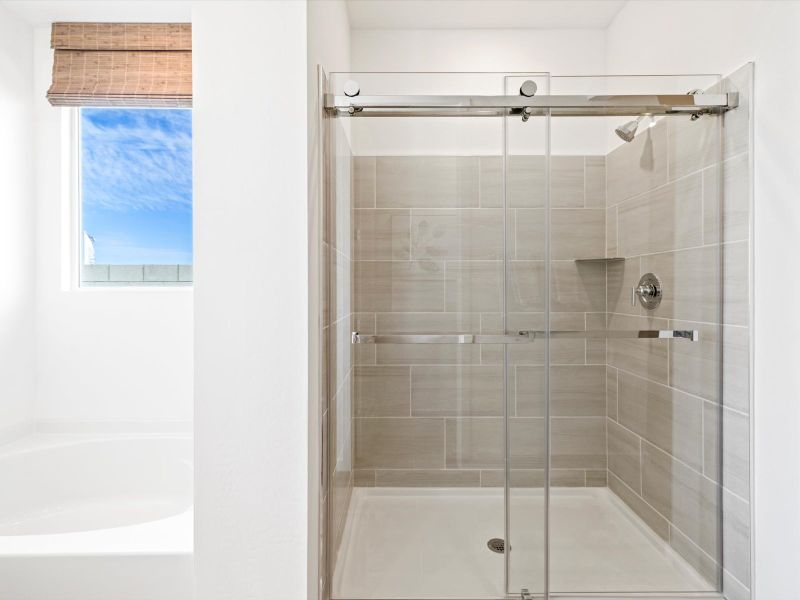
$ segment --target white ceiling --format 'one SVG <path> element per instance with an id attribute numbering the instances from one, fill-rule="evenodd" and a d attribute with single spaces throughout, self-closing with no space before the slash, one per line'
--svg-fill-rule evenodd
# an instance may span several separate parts
<path id="1" fill-rule="evenodd" d="M 350 23 L 353 28 L 396 29 L 506 29 L 606 28 L 625 4 L 627 0 L 346 0 Z M 47 26 L 54 21 L 100 20 L 105 21 L 172 21 L 187 22 L 191 20 L 191 1 L 176 0 L 0 0 L 1 4 L 34 26 Z"/>
<path id="2" fill-rule="evenodd" d="M 352 28 L 405 29 L 503 29 L 507 28 L 544 29 L 571 28 L 606 28 L 625 4 L 627 0 L 346 0 L 350 23 Z"/>
<path id="3" fill-rule="evenodd" d="M 48 26 L 55 21 L 100 21 L 187 22 L 191 21 L 191 2 L 155 0 L 107 0 L 103 1 L 87 0 L 7 0 L 0 3 L 27 22 L 35 26 Z"/>

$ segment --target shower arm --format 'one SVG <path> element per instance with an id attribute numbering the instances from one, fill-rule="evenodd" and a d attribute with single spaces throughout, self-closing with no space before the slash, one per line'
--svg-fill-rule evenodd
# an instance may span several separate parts
<path id="1" fill-rule="evenodd" d="M 354 96 L 325 94 L 325 108 L 329 113 L 346 116 L 500 116 L 525 114 L 531 116 L 596 116 L 685 114 L 694 115 L 723 113 L 738 106 L 738 93 L 719 94 L 629 95 L 541 95 L 530 97 L 519 95 L 489 96 L 429 95 L 378 95 Z"/>

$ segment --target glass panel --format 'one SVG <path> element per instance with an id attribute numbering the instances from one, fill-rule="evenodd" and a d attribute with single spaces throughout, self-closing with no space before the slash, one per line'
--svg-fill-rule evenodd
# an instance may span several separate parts
<path id="1" fill-rule="evenodd" d="M 546 555 L 546 501 L 548 437 L 547 426 L 547 369 L 549 347 L 546 337 L 540 337 L 531 344 L 507 346 L 505 350 L 508 382 L 508 432 L 507 507 L 510 551 L 508 557 L 508 594 L 518 595 L 524 590 L 541 595 L 547 590 Z M 549 148 L 549 117 L 532 117 L 525 121 L 516 116 L 506 118 L 505 202 L 508 228 L 509 249 L 506 270 L 506 332 L 531 331 L 546 331 L 548 327 L 547 241 L 548 229 L 547 215 L 550 203 L 548 183 Z M 526 79 L 537 83 L 537 95 L 549 94 L 548 76 L 520 74 L 506 77 L 506 95 L 517 94 Z"/>
<path id="2" fill-rule="evenodd" d="M 330 308 L 328 318 L 329 348 L 329 370 L 336 370 L 337 383 L 329 383 L 328 430 L 338 441 L 330 444 L 328 506 L 329 567 L 332 598 L 503 598 L 506 593 L 504 541 L 506 537 L 506 452 L 518 452 L 512 463 L 526 476 L 541 474 L 544 452 L 541 433 L 529 437 L 530 427 L 542 426 L 543 418 L 508 424 L 506 412 L 514 409 L 514 379 L 506 380 L 508 362 L 504 344 L 349 344 L 349 331 L 382 335 L 441 334 L 501 334 L 506 331 L 507 253 L 513 230 L 506 207 L 504 118 L 500 117 L 351 117 L 333 118 L 334 160 L 329 170 L 328 235 Z M 341 94 L 346 80 L 357 80 L 362 94 L 503 94 L 505 87 L 504 74 L 405 74 L 355 73 L 331 75 L 331 91 Z M 544 579 L 542 546 L 544 518 L 541 489 L 534 509 L 521 516 L 540 549 L 525 556 L 522 549 L 529 542 L 520 538 L 520 555 L 540 590 Z M 526 280 L 507 287 L 515 292 L 525 287 L 525 302 L 536 302 L 536 283 Z M 339 456 L 352 447 L 351 478 Z M 531 121 L 525 135 L 546 135 L 546 130 Z M 543 163 L 537 163 L 537 185 L 543 189 Z M 520 443 L 509 447 L 505 436 L 508 428 Z M 341 356 L 352 356 L 352 365 L 342 364 Z"/>
<path id="3" fill-rule="evenodd" d="M 550 246 L 552 342 L 549 369 L 551 451 L 550 526 L 550 592 L 555 593 L 670 593 L 711 591 L 719 587 L 720 495 L 716 446 L 718 442 L 720 283 L 719 209 L 720 117 L 707 115 L 693 121 L 689 116 L 631 117 L 558 118 L 552 124 Z M 684 93 L 693 89 L 716 89 L 717 76 L 676 77 L 552 77 L 553 94 Z M 640 330 L 698 330 L 700 342 L 687 339 L 591 338 L 581 341 L 557 339 L 559 329 L 636 333 Z M 649 308 L 647 295 L 632 305 L 632 290 L 648 272 L 657 276 L 662 292 L 660 304 Z M 627 131 L 633 135 L 631 142 L 621 138 Z"/>

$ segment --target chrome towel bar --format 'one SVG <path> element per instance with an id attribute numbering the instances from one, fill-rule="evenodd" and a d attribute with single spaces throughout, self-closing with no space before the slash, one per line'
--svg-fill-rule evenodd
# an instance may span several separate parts
<path id="1" fill-rule="evenodd" d="M 699 332 L 695 330 L 597 330 L 581 331 L 577 330 L 545 331 L 527 330 L 512 334 L 377 334 L 362 334 L 358 332 L 352 332 L 351 340 L 353 344 L 510 344 L 531 343 L 536 340 L 548 338 L 555 339 L 684 339 L 694 342 L 699 341 Z"/>

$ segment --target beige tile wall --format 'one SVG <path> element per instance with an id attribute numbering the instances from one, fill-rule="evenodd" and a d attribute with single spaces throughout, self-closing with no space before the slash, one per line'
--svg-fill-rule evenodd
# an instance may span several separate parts
<path id="1" fill-rule="evenodd" d="M 609 487 L 664 539 L 711 582 L 718 583 L 720 562 L 724 562 L 725 590 L 736 598 L 749 598 L 749 304 L 749 125 L 750 67 L 723 81 L 724 88 L 741 92 L 741 107 L 723 118 L 704 117 L 696 121 L 672 116 L 641 132 L 632 143 L 621 145 L 607 156 L 606 254 L 625 257 L 625 261 L 608 264 L 608 325 L 610 329 L 669 328 L 699 329 L 701 341 L 693 344 L 682 340 L 609 340 L 607 345 L 606 396 Z M 643 272 L 656 272 L 664 287 L 664 301 L 652 312 L 630 305 L 630 290 Z"/>
<path id="2" fill-rule="evenodd" d="M 710 581 L 717 581 L 719 561 L 724 557 L 723 585 L 732 598 L 749 598 L 749 279 L 750 165 L 749 157 L 750 71 L 746 69 L 726 79 L 723 86 L 741 93 L 741 109 L 727 115 L 720 131 L 718 119 L 664 118 L 606 156 L 552 157 L 550 326 L 570 330 L 668 328 L 699 329 L 702 341 L 624 340 L 553 340 L 550 347 L 552 484 L 556 486 L 607 486 Z M 509 330 L 544 327 L 544 159 L 536 156 L 509 157 L 506 188 L 509 211 L 504 224 L 501 157 L 356 157 L 352 159 L 352 208 L 331 203 L 328 248 L 335 281 L 331 286 L 328 326 L 331 389 L 328 429 L 332 438 L 342 431 L 332 419 L 340 400 L 352 402 L 352 472 L 331 467 L 330 517 L 341 525 L 351 486 L 503 486 L 503 346 L 411 345 L 350 346 L 348 333 L 497 333 L 502 331 L 503 229 L 507 229 Z M 508 347 L 511 486 L 543 486 L 544 448 L 544 345 L 536 343 Z M 630 306 L 630 290 L 647 270 L 656 272 L 664 283 L 665 299 L 655 312 Z M 620 263 L 581 263 L 573 259 L 623 255 Z M 331 439 L 329 451 L 343 446 Z"/>
<path id="3" fill-rule="evenodd" d="M 541 156 L 514 156 L 509 158 L 507 185 L 509 212 L 506 220 L 502 206 L 502 162 L 500 157 L 361 156 L 353 159 L 354 202 L 353 255 L 355 320 L 363 333 L 498 333 L 502 331 L 504 238 L 508 240 L 508 329 L 542 329 L 544 325 L 544 238 L 545 162 Z M 502 486 L 504 449 L 503 346 L 382 345 L 357 347 L 354 373 L 356 486 Z M 552 158 L 552 326 L 580 330 L 603 327 L 606 309 L 605 266 L 576 264 L 574 258 L 603 257 L 605 250 L 605 159 L 601 156 L 558 156 Z M 606 486 L 605 343 L 558 339 L 551 344 L 553 483 L 566 486 Z M 544 422 L 544 343 L 509 347 L 509 423 L 512 485 L 542 486 L 545 455 Z"/>

